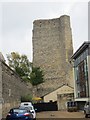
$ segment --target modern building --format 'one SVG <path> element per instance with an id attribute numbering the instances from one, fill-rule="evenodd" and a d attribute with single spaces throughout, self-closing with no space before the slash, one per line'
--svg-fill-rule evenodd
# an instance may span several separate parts
<path id="1" fill-rule="evenodd" d="M 84 104 L 85 104 L 86 101 L 90 100 L 90 41 L 86 42 L 84 42 L 81 46 L 74 54 L 71 58 L 73 59 L 74 71 L 74 77 L 75 75 L 74 84 L 74 89 L 75 97 L 75 101 L 77 101 L 80 108 L 82 109 Z"/>

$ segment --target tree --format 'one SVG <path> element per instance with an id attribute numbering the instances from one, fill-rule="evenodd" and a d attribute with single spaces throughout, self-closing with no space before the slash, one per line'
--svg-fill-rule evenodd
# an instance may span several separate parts
<path id="1" fill-rule="evenodd" d="M 19 53 L 13 52 L 12 53 L 7 55 L 8 63 L 11 68 L 17 73 L 18 73 L 21 78 L 26 81 L 29 81 L 30 80 L 30 76 L 32 64 L 31 61 L 30 63 L 26 55 L 20 55 Z"/>
<path id="2" fill-rule="evenodd" d="M 21 102 L 31 102 L 32 100 L 32 95 L 30 94 L 26 94 L 28 95 L 21 96 Z"/>
<path id="3" fill-rule="evenodd" d="M 41 67 L 32 67 L 32 71 L 30 75 L 30 80 L 32 85 L 37 85 L 44 82 L 44 80 L 43 75 L 44 77 L 43 72 L 40 68 Z"/>
<path id="4" fill-rule="evenodd" d="M 44 82 L 43 75 L 44 77 L 43 72 L 40 68 L 41 67 L 32 67 L 32 63 L 30 62 L 29 61 L 26 55 L 20 55 L 19 53 L 13 52 L 12 53 L 7 55 L 8 63 L 11 68 L 12 69 L 25 81 L 31 82 L 32 85 L 37 85 L 43 82 Z"/>

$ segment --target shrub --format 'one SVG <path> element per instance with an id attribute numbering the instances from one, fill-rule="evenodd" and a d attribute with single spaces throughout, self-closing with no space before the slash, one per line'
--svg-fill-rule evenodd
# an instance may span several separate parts
<path id="1" fill-rule="evenodd" d="M 31 102 L 32 100 L 32 95 L 28 95 L 30 94 L 23 96 L 21 96 L 21 102 Z"/>

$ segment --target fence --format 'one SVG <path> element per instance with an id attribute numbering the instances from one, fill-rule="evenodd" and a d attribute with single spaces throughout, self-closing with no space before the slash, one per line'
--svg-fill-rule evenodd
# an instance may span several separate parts
<path id="1" fill-rule="evenodd" d="M 45 111 L 57 111 L 58 110 L 57 103 L 58 102 L 45 102 L 43 103 L 35 103 L 34 106 L 35 110 L 36 108 L 36 112 Z"/>

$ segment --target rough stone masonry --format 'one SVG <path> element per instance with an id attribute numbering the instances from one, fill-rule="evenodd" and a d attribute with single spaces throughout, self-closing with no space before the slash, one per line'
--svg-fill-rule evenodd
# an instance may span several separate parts
<path id="1" fill-rule="evenodd" d="M 35 20 L 33 23 L 33 38 L 32 36 L 33 44 L 33 62 L 34 66 L 40 66 L 44 73 L 44 78 L 45 82 L 37 86 L 37 94 L 40 96 L 42 96 L 51 91 L 55 89 L 63 84 L 67 84 L 71 86 L 73 86 L 73 73 L 72 66 L 70 63 L 70 57 L 71 57 L 73 53 L 72 38 L 72 33 L 70 25 L 70 16 L 64 15 L 59 18 L 43 20 Z"/>
<path id="2" fill-rule="evenodd" d="M 28 87 L 28 84 L 23 81 L 22 80 L 15 72 L 11 69 L 10 68 L 5 62 L 1 60 L 1 57 L 0 60 L 0 119 L 6 117 L 7 114 L 11 108 L 15 107 L 19 107 L 21 101 L 19 100 L 21 100 L 21 96 L 27 95 L 28 94 L 32 94 L 32 85 L 30 88 L 30 84 Z"/>

